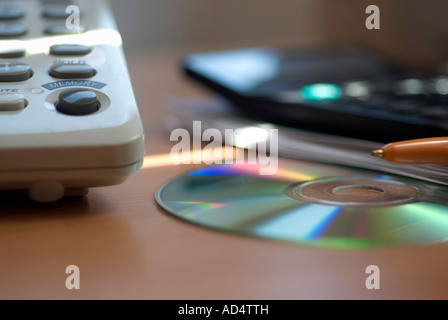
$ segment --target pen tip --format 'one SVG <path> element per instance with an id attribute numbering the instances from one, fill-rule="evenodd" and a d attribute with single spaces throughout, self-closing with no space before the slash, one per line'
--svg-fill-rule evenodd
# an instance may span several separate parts
<path id="1" fill-rule="evenodd" d="M 382 149 L 377 149 L 379 150 L 374 150 L 372 153 L 372 155 L 376 157 L 381 158 L 384 156 L 384 150 Z"/>

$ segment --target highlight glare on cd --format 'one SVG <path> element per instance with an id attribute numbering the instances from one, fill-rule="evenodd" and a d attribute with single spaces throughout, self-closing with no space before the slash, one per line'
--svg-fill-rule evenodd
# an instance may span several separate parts
<path id="1" fill-rule="evenodd" d="M 448 241 L 448 199 L 444 195 L 448 194 L 448 187 L 406 178 L 386 175 L 372 171 L 298 161 L 281 161 L 277 174 L 270 176 L 259 176 L 259 165 L 221 165 L 201 168 L 171 180 L 159 188 L 156 195 L 157 202 L 167 211 L 175 216 L 192 223 L 217 230 L 298 244 L 334 248 L 368 248 L 403 245 L 425 245 Z"/>

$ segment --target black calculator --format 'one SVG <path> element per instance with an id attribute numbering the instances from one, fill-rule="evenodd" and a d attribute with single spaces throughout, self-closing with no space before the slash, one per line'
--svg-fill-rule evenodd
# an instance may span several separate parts
<path id="1" fill-rule="evenodd" d="M 357 48 L 350 47 L 323 49 L 284 49 L 260 47 L 214 52 L 206 52 L 187 55 L 182 63 L 183 69 L 189 77 L 215 93 L 230 101 L 235 111 L 246 117 L 265 122 L 275 123 L 307 130 L 383 142 L 438 136 L 448 136 L 448 75 L 429 71 L 425 72 L 405 69 L 372 52 Z"/>

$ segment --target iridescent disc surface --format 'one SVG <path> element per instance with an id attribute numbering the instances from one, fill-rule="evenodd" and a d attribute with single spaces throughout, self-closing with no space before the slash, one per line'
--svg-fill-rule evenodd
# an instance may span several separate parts
<path id="1" fill-rule="evenodd" d="M 276 175 L 260 175 L 260 165 L 248 164 L 219 165 L 201 168 L 169 181 L 159 188 L 156 194 L 156 199 L 160 206 L 177 217 L 201 226 L 223 231 L 307 245 L 336 248 L 363 248 L 387 246 L 432 244 L 448 241 L 448 187 L 411 179 L 387 175 L 370 171 L 313 163 L 288 160 L 280 162 Z"/>

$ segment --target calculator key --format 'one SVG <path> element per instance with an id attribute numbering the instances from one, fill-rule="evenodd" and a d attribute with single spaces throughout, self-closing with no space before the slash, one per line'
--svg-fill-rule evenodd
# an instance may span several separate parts
<path id="1" fill-rule="evenodd" d="M 90 47 L 78 44 L 57 44 L 59 45 L 54 45 L 50 47 L 50 55 L 59 56 L 83 56 L 88 54 L 92 51 Z"/>
<path id="2" fill-rule="evenodd" d="M 440 77 L 435 78 L 430 81 L 429 89 L 430 93 L 428 96 L 430 101 L 434 102 L 432 103 L 447 105 L 448 103 L 448 77 L 444 76 L 440 76 Z"/>
<path id="3" fill-rule="evenodd" d="M 369 83 L 367 82 L 361 81 L 358 81 L 354 82 L 349 82 L 344 85 L 343 90 L 344 95 L 349 98 L 364 99 L 365 99 L 369 97 L 371 93 L 371 88 Z"/>
<path id="4" fill-rule="evenodd" d="M 0 82 L 16 82 L 28 80 L 32 75 L 32 70 L 30 66 L 26 64 L 14 62 L 0 62 Z"/>
<path id="5" fill-rule="evenodd" d="M 45 28 L 44 32 L 49 35 L 62 35 L 73 34 L 77 34 L 85 32 L 85 28 L 83 26 L 79 26 L 79 28 L 76 28 L 70 29 L 64 24 L 58 24 L 54 25 L 50 25 Z"/>
<path id="6" fill-rule="evenodd" d="M 400 81 L 395 84 L 395 90 L 397 94 L 405 96 L 424 95 L 425 93 L 425 83 L 426 82 L 421 79 L 417 79 L 409 78 L 410 79 L 405 79 Z"/>
<path id="7" fill-rule="evenodd" d="M 10 93 L 6 93 L 8 94 L 0 94 L 0 116 L 2 111 L 19 111 L 25 108 L 26 104 L 26 102 L 25 97 L 21 94 L 16 93 L 12 94 Z"/>
<path id="8" fill-rule="evenodd" d="M 336 100 L 342 97 L 342 90 L 338 85 L 329 83 L 315 83 L 313 84 L 307 85 L 300 88 L 299 93 L 302 99 L 308 102 L 312 102 L 330 100 Z"/>
<path id="9" fill-rule="evenodd" d="M 396 98 L 394 95 L 382 94 L 371 95 L 367 100 L 364 101 L 364 106 L 369 108 L 380 109 L 385 109 L 389 108 L 389 104 Z"/>
<path id="10" fill-rule="evenodd" d="M 27 33 L 27 29 L 25 26 L 18 24 L 14 24 L 16 25 L 0 25 L 0 38 L 9 38 L 21 36 Z"/>
<path id="11" fill-rule="evenodd" d="M 448 77 L 440 77 L 434 80 L 434 85 L 435 93 L 440 94 L 438 95 L 443 95 L 447 96 L 448 94 Z"/>
<path id="12" fill-rule="evenodd" d="M 61 64 L 56 64 L 51 67 L 49 74 L 55 78 L 68 79 L 89 78 L 94 76 L 96 74 L 96 70 L 88 64 L 68 63 L 63 63 Z"/>

